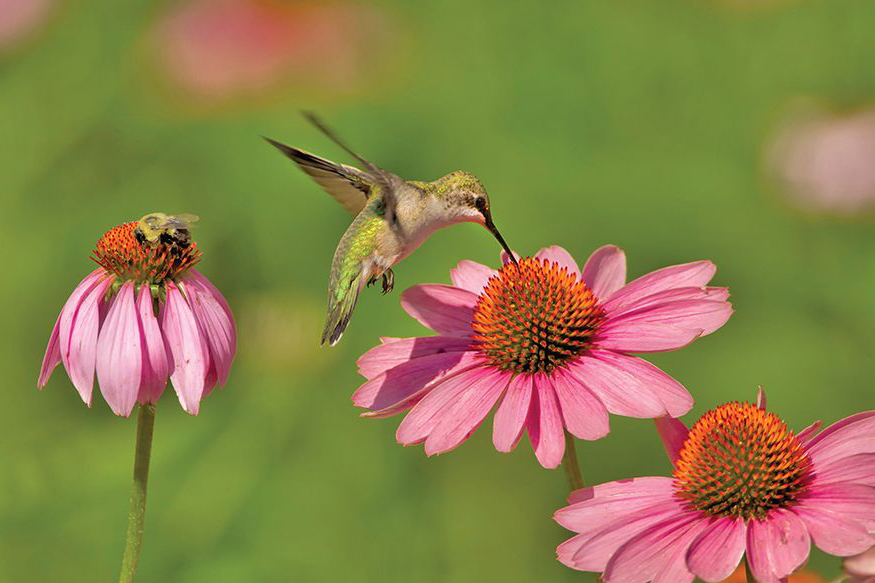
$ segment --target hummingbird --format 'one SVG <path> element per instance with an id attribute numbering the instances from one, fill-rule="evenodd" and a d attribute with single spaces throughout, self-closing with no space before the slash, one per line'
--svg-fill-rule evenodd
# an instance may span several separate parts
<path id="1" fill-rule="evenodd" d="M 390 292 L 394 285 L 393 267 L 413 252 L 437 229 L 461 222 L 473 222 L 482 225 L 491 232 L 512 260 L 516 259 L 493 222 L 487 192 L 480 180 L 471 173 L 460 171 L 452 172 L 432 182 L 406 180 L 362 158 L 313 114 L 304 112 L 304 116 L 321 132 L 360 164 L 361 168 L 333 162 L 269 138 L 264 138 L 293 161 L 309 176 L 355 217 L 340 240 L 333 257 L 329 278 L 327 315 L 321 343 L 337 344 L 348 324 L 362 289 L 382 279 L 383 294 Z"/>

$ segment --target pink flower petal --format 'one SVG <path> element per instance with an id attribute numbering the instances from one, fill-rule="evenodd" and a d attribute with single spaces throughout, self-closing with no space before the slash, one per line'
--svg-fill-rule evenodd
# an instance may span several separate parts
<path id="1" fill-rule="evenodd" d="M 355 406 L 379 411 L 406 401 L 419 392 L 432 386 L 448 377 L 478 365 L 482 360 L 478 352 L 455 352 L 439 353 L 410 360 L 388 370 L 361 385 L 351 398 Z"/>
<path id="2" fill-rule="evenodd" d="M 611 316 L 617 316 L 644 308 L 684 300 L 700 300 L 724 302 L 731 296 L 727 287 L 682 287 L 669 289 L 645 296 L 634 302 L 624 305 L 619 309 L 611 312 Z"/>
<path id="3" fill-rule="evenodd" d="M 203 396 L 208 395 L 219 381 L 226 382 L 233 357 L 236 352 L 236 330 L 235 319 L 228 303 L 220 291 L 204 276 L 194 268 L 190 268 L 185 276 L 186 286 L 195 286 L 213 299 L 221 308 L 225 315 L 224 319 L 217 315 L 216 320 L 221 323 L 224 329 L 223 334 L 227 339 L 227 344 L 230 348 L 231 360 L 224 357 L 220 363 L 215 356 L 211 356 L 204 387 Z M 206 338 L 207 334 L 202 323 L 199 322 L 202 336 Z M 226 354 L 227 350 L 222 353 Z M 208 344 L 208 348 L 212 347 Z"/>
<path id="4" fill-rule="evenodd" d="M 505 265 L 511 262 L 510 256 L 503 250 L 501 250 L 500 257 L 502 265 Z M 522 257 L 515 251 L 513 251 L 513 255 L 518 261 Z"/>
<path id="5" fill-rule="evenodd" d="M 164 391 L 171 371 L 171 366 L 164 339 L 161 333 L 155 313 L 149 285 L 143 285 L 140 289 L 137 301 L 142 351 L 142 363 L 141 380 L 138 399 L 142 403 L 155 403 Z"/>
<path id="6" fill-rule="evenodd" d="M 686 568 L 685 556 L 692 543 L 707 526 L 707 522 L 694 513 L 684 513 L 667 519 L 651 526 L 621 546 L 611 558 L 606 567 L 603 577 L 605 583 L 620 581 L 646 581 L 680 583 L 691 582 L 695 576 Z"/>
<path id="7" fill-rule="evenodd" d="M 636 279 L 614 293 L 603 306 L 607 312 L 613 312 L 646 296 L 669 289 L 681 287 L 704 287 L 713 277 L 716 272 L 716 266 L 709 261 L 697 261 L 689 263 L 666 267 L 650 273 Z"/>
<path id="8" fill-rule="evenodd" d="M 565 447 L 563 422 L 554 390 L 545 375 L 539 373 L 534 375 L 533 381 L 534 387 L 532 403 L 526 423 L 530 440 L 535 451 L 536 456 L 540 464 L 547 469 L 552 469 L 558 467 L 563 458 Z"/>
<path id="9" fill-rule="evenodd" d="M 568 372 L 598 397 L 610 413 L 637 418 L 655 418 L 666 414 L 664 406 L 658 397 L 646 386 L 624 370 L 587 354 L 568 365 Z"/>
<path id="10" fill-rule="evenodd" d="M 818 420 L 813 423 L 807 427 L 796 434 L 797 439 L 804 444 L 807 444 L 820 430 L 824 422 Z"/>
<path id="11" fill-rule="evenodd" d="M 612 329 L 605 327 L 599 330 L 599 335 L 593 339 L 597 346 L 604 349 L 622 352 L 653 353 L 676 350 L 686 346 L 694 341 L 702 335 L 703 329 L 685 329 L 666 327 L 659 324 L 636 324 L 634 325 L 622 325 Z"/>
<path id="12" fill-rule="evenodd" d="M 37 385 L 41 389 L 46 385 L 53 371 L 61 361 L 61 353 L 59 341 L 59 325 L 61 317 L 59 313 L 51 333 L 42 363 Z"/>
<path id="13" fill-rule="evenodd" d="M 796 507 L 792 510 L 803 520 L 814 544 L 824 552 L 837 556 L 847 556 L 864 551 L 875 544 L 875 538 L 864 525 L 845 514 L 809 507 Z"/>
<path id="14" fill-rule="evenodd" d="M 473 310 L 477 301 L 477 295 L 465 290 L 444 285 L 434 284 L 421 284 L 407 289 L 401 296 L 402 307 L 413 317 L 427 327 L 441 334 L 460 337 L 467 337 L 471 335 L 472 327 Z"/>
<path id="15" fill-rule="evenodd" d="M 578 277 L 580 276 L 580 271 L 576 261 L 566 249 L 555 245 L 543 248 L 534 255 L 534 258 L 539 259 L 546 260 L 557 263 L 560 267 L 565 267 L 569 273 L 573 274 Z"/>
<path id="16" fill-rule="evenodd" d="M 514 377 L 509 384 L 503 399 L 494 415 L 493 436 L 493 444 L 498 452 L 510 452 L 516 445 L 521 437 L 529 410 L 533 392 L 533 381 L 531 376 L 521 374 Z"/>
<path id="17" fill-rule="evenodd" d="M 746 547 L 746 528 L 744 520 L 740 518 L 723 517 L 713 520 L 692 544 L 688 551 L 686 559 L 688 568 L 697 576 L 707 582 L 715 583 L 727 578 L 731 575 L 740 562 Z"/>
<path id="18" fill-rule="evenodd" d="M 760 387 L 759 385 L 757 393 L 756 404 L 758 409 L 765 411 L 767 407 L 767 399 L 766 394 L 761 385 Z"/>
<path id="19" fill-rule="evenodd" d="M 635 357 L 615 353 L 608 351 L 597 350 L 592 351 L 592 355 L 599 359 L 627 372 L 632 375 L 641 383 L 645 384 L 656 396 L 662 403 L 668 415 L 672 417 L 679 417 L 689 412 L 694 402 L 692 397 L 683 385 L 648 361 Z"/>
<path id="20" fill-rule="evenodd" d="M 842 458 L 836 462 L 825 465 L 817 466 L 816 484 L 821 485 L 836 483 L 850 483 L 863 484 L 875 487 L 875 453 L 862 453 Z"/>
<path id="21" fill-rule="evenodd" d="M 203 395 L 207 373 L 210 365 L 208 348 L 199 328 L 195 316 L 188 303 L 174 283 L 167 282 L 166 291 L 166 300 L 163 306 L 160 325 L 172 356 L 174 368 L 169 377 L 183 409 L 187 412 L 194 415 L 198 414 L 200 401 Z"/>
<path id="22" fill-rule="evenodd" d="M 604 350 L 591 350 L 568 369 L 600 398 L 610 412 L 630 417 L 649 418 L 665 415 L 676 417 L 683 415 L 691 409 L 693 402 L 692 397 L 681 384 L 653 365 L 641 359 Z"/>
<path id="23" fill-rule="evenodd" d="M 227 301 L 219 290 L 213 285 L 211 281 L 194 268 L 190 268 L 184 277 L 189 284 L 194 283 L 203 290 L 209 293 L 223 309 L 226 313 L 228 320 L 234 322 L 233 314 Z"/>
<path id="24" fill-rule="evenodd" d="M 226 383 L 236 351 L 236 336 L 235 323 L 233 319 L 207 287 L 202 284 L 203 278 L 194 278 L 185 285 L 184 290 L 198 322 L 205 337 L 210 353 L 210 361 L 214 365 L 217 378 L 216 382 L 222 386 Z"/>
<path id="25" fill-rule="evenodd" d="M 80 282 L 71 294 L 65 303 L 59 315 L 58 325 L 59 333 L 59 346 L 63 362 L 66 357 L 69 350 L 69 344 L 71 331 L 73 327 L 79 306 L 84 298 L 101 282 L 107 277 L 106 273 L 101 267 L 93 271 Z"/>
<path id="26" fill-rule="evenodd" d="M 796 514 L 788 510 L 778 508 L 770 511 L 764 520 L 755 519 L 748 521 L 746 546 L 748 561 L 752 573 L 760 583 L 777 583 L 801 566 L 807 560 L 810 550 L 810 539 L 805 525 Z"/>
<path id="27" fill-rule="evenodd" d="M 558 560 L 571 568 L 587 571 L 604 572 L 611 558 L 624 543 L 656 524 L 669 519 L 678 520 L 684 516 L 684 510 L 669 494 L 666 499 L 645 505 L 639 505 L 636 499 L 631 501 L 632 505 L 628 511 L 625 506 L 616 505 L 610 509 L 606 508 L 604 518 L 599 520 L 598 527 L 583 532 L 561 544 L 557 549 Z"/>
<path id="28" fill-rule="evenodd" d="M 798 508 L 815 508 L 850 515 L 855 520 L 863 524 L 875 534 L 875 488 L 861 484 L 823 484 L 816 482 L 809 487 L 804 498 L 800 498 Z"/>
<path id="29" fill-rule="evenodd" d="M 875 544 L 875 488 L 857 484 L 833 484 L 823 485 L 817 484 L 811 486 L 808 496 L 799 500 L 793 511 L 802 519 L 815 544 L 825 552 L 838 556 L 849 556 L 863 551 Z"/>
<path id="30" fill-rule="evenodd" d="M 594 340 L 600 347 L 625 352 L 650 352 L 676 349 L 684 346 L 700 335 L 708 335 L 726 323 L 732 312 L 731 303 L 705 300 L 683 300 L 650 306 L 615 315 L 609 316 L 599 328 L 598 337 Z"/>
<path id="31" fill-rule="evenodd" d="M 875 577 L 875 547 L 867 551 L 857 555 L 848 558 L 843 561 L 843 570 L 856 577 L 862 578 L 869 577 Z M 872 583 L 870 580 L 868 583 Z"/>
<path id="32" fill-rule="evenodd" d="M 372 379 L 381 374 L 395 367 L 408 361 L 431 355 L 466 351 L 470 349 L 470 340 L 462 338 L 441 336 L 433 336 L 429 337 L 418 337 L 398 339 L 378 345 L 364 353 L 357 361 L 359 373 L 368 379 Z"/>
<path id="33" fill-rule="evenodd" d="M 440 421 L 428 436 L 425 442 L 425 453 L 429 456 L 446 452 L 455 448 L 470 436 L 480 424 L 495 404 L 507 386 L 511 378 L 511 373 L 505 371 L 490 369 L 486 369 L 486 374 L 477 381 L 476 385 L 460 396 L 454 405 L 443 413 Z"/>
<path id="34" fill-rule="evenodd" d="M 204 387 L 201 399 L 209 395 L 218 383 L 218 373 L 215 361 L 211 356 L 207 359 L 209 363 L 204 381 Z M 199 327 L 202 335 L 205 339 L 205 334 L 201 325 Z M 207 343 L 207 350 L 209 355 L 209 347 Z"/>
<path id="35" fill-rule="evenodd" d="M 598 249 L 589 256 L 583 270 L 583 279 L 585 283 L 602 303 L 606 302 L 618 290 L 624 286 L 626 278 L 626 260 L 624 252 L 618 247 L 611 245 L 607 245 Z"/>
<path id="36" fill-rule="evenodd" d="M 875 453 L 875 412 L 866 412 L 843 419 L 827 428 L 811 439 L 808 445 L 808 453 L 816 468 L 840 461 L 842 458 L 861 453 Z"/>
<path id="37" fill-rule="evenodd" d="M 141 382 L 142 355 L 141 337 L 134 297 L 134 283 L 126 280 L 112 301 L 97 340 L 96 369 L 99 386 L 104 398 L 116 415 L 128 417 L 136 402 Z"/>
<path id="38" fill-rule="evenodd" d="M 641 477 L 610 482 L 591 487 L 582 488 L 571 493 L 568 499 L 570 505 L 559 510 L 554 515 L 554 519 L 565 528 L 580 533 L 594 533 L 608 527 L 623 514 L 637 514 L 640 510 L 658 503 L 672 500 L 674 495 L 673 478 L 659 476 L 657 477 Z"/>
<path id="39" fill-rule="evenodd" d="M 475 368 L 463 371 L 433 386 L 430 390 L 412 409 L 405 417 L 396 431 L 396 440 L 403 445 L 414 445 L 425 440 L 464 395 L 470 391 L 476 392 L 481 382 L 492 374 L 488 368 Z"/>
<path id="40" fill-rule="evenodd" d="M 702 521 L 697 521 L 690 525 L 685 532 L 679 532 L 676 539 L 666 545 L 665 556 L 662 560 L 662 566 L 653 578 L 653 583 L 673 583 L 677 581 L 683 581 L 692 582 L 695 578 L 686 562 L 686 556 L 693 541 L 697 539 L 703 532 L 708 529 L 708 525 Z"/>
<path id="41" fill-rule="evenodd" d="M 813 447 L 819 442 L 824 440 L 839 431 L 843 431 L 859 422 L 863 422 L 870 419 L 875 419 L 875 411 L 864 411 L 842 419 L 832 424 L 811 439 L 809 444 L 809 448 Z"/>
<path id="42" fill-rule="evenodd" d="M 89 285 L 77 287 L 62 311 L 59 326 L 59 339 L 62 361 L 73 384 L 86 404 L 90 406 L 92 397 L 98 334 L 100 322 L 100 306 L 112 280 L 104 277 L 102 270 L 96 270 L 81 283 L 90 279 Z"/>
<path id="43" fill-rule="evenodd" d="M 491 268 L 476 262 L 469 260 L 462 260 L 456 267 L 451 270 L 450 275 L 453 286 L 477 294 L 481 292 L 487 284 L 489 279 L 497 274 L 497 270 Z"/>
<path id="44" fill-rule="evenodd" d="M 603 403 L 590 391 L 574 377 L 564 370 L 558 369 L 551 374 L 549 379 L 558 398 L 564 425 L 572 435 L 584 440 L 595 440 L 605 436 L 609 433 L 609 421 L 608 412 Z"/>
<path id="45" fill-rule="evenodd" d="M 675 465 L 681 450 L 690 432 L 683 422 L 678 419 L 670 417 L 660 417 L 654 419 L 657 431 L 661 439 L 667 455 L 672 465 Z"/>

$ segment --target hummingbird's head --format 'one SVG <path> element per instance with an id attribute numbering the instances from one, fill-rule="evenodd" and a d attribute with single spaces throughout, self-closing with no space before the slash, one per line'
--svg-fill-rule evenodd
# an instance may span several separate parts
<path id="1" fill-rule="evenodd" d="M 489 198 L 485 188 L 479 179 L 471 173 L 461 171 L 457 171 L 446 175 L 434 183 L 438 187 L 434 190 L 437 197 L 442 199 L 452 222 L 476 222 L 486 227 L 496 238 L 509 256 L 513 258 L 513 254 L 495 226 L 492 219 Z"/>
<path id="2" fill-rule="evenodd" d="M 472 174 L 462 171 L 458 171 L 448 174 L 435 182 L 434 192 L 437 198 L 443 202 L 443 206 L 453 222 L 461 222 L 465 221 L 485 224 L 490 215 L 488 195 L 485 188 L 478 178 Z"/>

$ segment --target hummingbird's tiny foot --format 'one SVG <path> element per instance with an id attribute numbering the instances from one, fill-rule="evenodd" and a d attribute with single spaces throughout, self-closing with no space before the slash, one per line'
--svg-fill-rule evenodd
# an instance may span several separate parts
<path id="1" fill-rule="evenodd" d="M 368 288 L 375 284 L 377 280 L 377 277 L 375 276 L 371 276 L 368 280 L 366 284 L 366 288 L 367 286 Z"/>
<path id="2" fill-rule="evenodd" d="M 392 291 L 394 287 L 394 274 L 391 269 L 387 269 L 382 275 L 382 281 L 383 295 Z"/>

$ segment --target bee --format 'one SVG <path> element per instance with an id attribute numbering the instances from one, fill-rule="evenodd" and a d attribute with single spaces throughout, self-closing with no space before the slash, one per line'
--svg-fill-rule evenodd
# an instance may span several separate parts
<path id="1" fill-rule="evenodd" d="M 160 243 L 181 248 L 187 248 L 191 243 L 190 226 L 199 220 L 199 216 L 186 213 L 171 215 L 159 212 L 153 212 L 142 217 L 138 222 L 134 232 L 136 239 L 142 244 L 148 243 L 153 244 Z"/>

